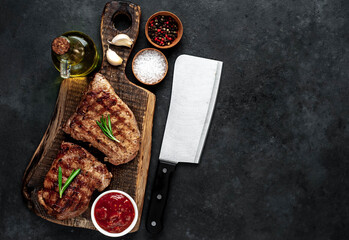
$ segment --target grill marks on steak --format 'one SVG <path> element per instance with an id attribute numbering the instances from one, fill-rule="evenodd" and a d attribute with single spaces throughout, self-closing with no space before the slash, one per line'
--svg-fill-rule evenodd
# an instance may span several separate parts
<path id="1" fill-rule="evenodd" d="M 136 156 L 140 145 L 140 134 L 136 120 L 133 113 L 123 101 L 119 97 L 106 79 L 102 74 L 97 73 L 83 97 L 75 113 L 68 119 L 63 128 L 64 131 L 69 134 L 75 139 L 91 143 L 93 147 L 95 147 L 106 155 L 105 161 L 108 161 L 116 166 L 130 161 Z M 100 120 L 101 116 L 107 117 L 110 114 L 111 123 L 114 136 L 120 141 L 120 144 L 108 138 L 102 131 L 95 121 Z"/>
<path id="2" fill-rule="evenodd" d="M 47 210 L 48 214 L 53 216 L 59 220 L 69 219 L 77 216 L 83 213 L 88 207 L 92 194 L 94 190 L 103 191 L 110 183 L 112 175 L 108 170 L 105 165 L 96 160 L 94 156 L 81 147 L 72 143 L 64 142 L 61 145 L 61 149 L 58 154 L 46 176 L 44 182 L 44 188 L 38 191 L 38 199 L 41 205 Z M 62 187 L 74 169 L 81 169 L 80 173 L 75 178 L 64 192 L 62 198 L 59 198 L 58 173 L 59 165 L 62 169 Z"/>

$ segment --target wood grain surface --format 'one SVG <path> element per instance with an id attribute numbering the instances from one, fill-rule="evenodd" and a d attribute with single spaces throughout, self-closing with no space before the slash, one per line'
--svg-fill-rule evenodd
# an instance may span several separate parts
<path id="1" fill-rule="evenodd" d="M 124 60 L 122 65 L 117 67 L 108 64 L 105 55 L 109 45 L 107 41 L 112 39 L 116 35 L 120 33 L 128 34 L 135 42 L 138 36 L 141 11 L 139 6 L 128 2 L 121 2 L 113 1 L 106 4 L 102 15 L 100 32 L 103 50 L 103 58 L 100 72 L 108 79 L 118 95 L 130 108 L 136 117 L 141 134 L 141 144 L 139 152 L 134 160 L 126 164 L 116 166 L 106 163 L 108 168 L 114 176 L 109 187 L 105 190 L 114 189 L 118 189 L 129 193 L 135 200 L 137 204 L 139 212 L 139 218 L 135 228 L 131 231 L 138 231 L 141 218 L 151 152 L 151 144 L 153 117 L 155 105 L 155 95 L 148 91 L 130 82 L 125 75 L 125 70 L 126 64 L 132 50 L 132 48 L 109 46 Z M 62 131 L 62 126 L 69 117 L 74 113 L 83 93 L 87 89 L 89 81 L 94 77 L 69 78 L 62 81 L 53 116 L 49 125 L 24 174 L 22 191 L 28 206 L 31 209 L 39 216 L 50 221 L 63 225 L 86 228 L 91 229 L 95 229 L 90 217 L 90 208 L 94 200 L 99 193 L 95 191 L 90 202 L 88 210 L 78 217 L 61 221 L 55 219 L 48 215 L 42 206 L 38 203 L 37 196 L 37 191 L 42 188 L 44 179 L 50 167 L 58 152 L 60 145 L 63 140 L 76 143 L 84 147 L 101 161 L 103 161 L 103 154 L 97 150 L 92 148 L 87 144 L 74 140 Z M 115 17 L 120 14 L 124 14 L 130 18 L 132 23 L 129 28 L 121 31 L 115 28 Z"/>

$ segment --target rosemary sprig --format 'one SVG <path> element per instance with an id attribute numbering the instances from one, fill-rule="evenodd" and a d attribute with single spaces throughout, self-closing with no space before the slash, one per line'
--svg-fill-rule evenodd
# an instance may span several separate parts
<path id="1" fill-rule="evenodd" d="M 62 171 L 60 166 L 59 165 L 58 177 L 59 191 L 60 194 L 62 187 Z M 61 194 L 60 197 L 61 199 Z"/>
<path id="2" fill-rule="evenodd" d="M 66 181 L 62 189 L 62 170 L 60 166 L 59 167 L 58 176 L 59 192 L 60 198 L 62 198 L 64 192 L 73 180 L 80 172 L 81 169 L 73 170 L 72 172 Z"/>
<path id="3" fill-rule="evenodd" d="M 100 121 L 97 120 L 96 122 L 97 124 L 101 129 L 106 136 L 111 139 L 119 143 L 120 141 L 118 139 L 117 140 L 113 134 L 111 125 L 110 114 L 108 114 L 108 119 L 103 116 L 101 116 Z"/>

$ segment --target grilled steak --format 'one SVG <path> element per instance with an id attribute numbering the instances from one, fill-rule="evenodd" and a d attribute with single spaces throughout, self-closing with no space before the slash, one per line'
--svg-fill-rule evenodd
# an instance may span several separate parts
<path id="1" fill-rule="evenodd" d="M 68 120 L 63 128 L 64 131 L 69 134 L 75 139 L 91 143 L 96 148 L 106 155 L 105 160 L 115 165 L 123 164 L 135 158 L 139 149 L 140 143 L 140 134 L 134 114 L 115 92 L 113 88 L 102 74 L 97 73 L 92 82 L 91 82 L 87 91 L 83 96 L 81 101 L 76 111 Z M 115 138 L 121 142 L 119 143 L 110 139 L 105 135 L 95 121 L 100 120 L 101 116 L 107 117 L 110 114 L 112 130 Z"/>
<path id="2" fill-rule="evenodd" d="M 104 164 L 96 160 L 94 156 L 81 147 L 72 143 L 64 142 L 61 145 L 61 149 L 46 176 L 44 182 L 44 188 L 38 191 L 38 199 L 41 204 L 47 211 L 51 215 L 60 220 L 62 220 L 75 217 L 83 213 L 88 207 L 92 193 L 96 189 L 101 192 L 109 185 L 112 175 L 108 170 Z M 80 173 L 75 178 L 64 192 L 62 198 L 59 197 L 58 176 L 58 169 L 60 165 L 62 172 L 62 187 L 73 170 L 81 169 Z"/>

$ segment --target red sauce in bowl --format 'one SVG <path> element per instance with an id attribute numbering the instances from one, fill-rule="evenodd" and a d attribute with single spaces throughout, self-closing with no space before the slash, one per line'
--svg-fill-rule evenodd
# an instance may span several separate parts
<path id="1" fill-rule="evenodd" d="M 96 203 L 94 213 L 96 221 L 101 228 L 108 232 L 113 233 L 118 233 L 122 232 L 130 226 L 135 216 L 135 211 L 131 201 L 125 196 L 122 194 L 113 192 L 105 195 L 100 198 Z"/>

